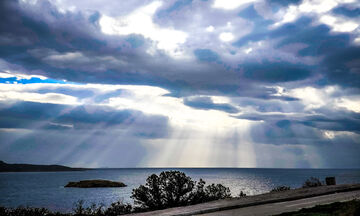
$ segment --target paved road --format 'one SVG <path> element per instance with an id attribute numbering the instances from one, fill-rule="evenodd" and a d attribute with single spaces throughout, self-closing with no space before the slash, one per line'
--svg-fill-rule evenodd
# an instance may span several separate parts
<path id="1" fill-rule="evenodd" d="M 351 200 L 355 198 L 360 199 L 360 190 L 357 191 L 345 192 L 333 194 L 314 197 L 291 201 L 275 203 L 248 207 L 230 210 L 216 212 L 212 213 L 204 214 L 202 215 L 213 216 L 226 216 L 231 215 L 252 216 L 256 216 L 271 215 L 300 210 L 302 208 L 307 208 L 312 207 L 316 205 L 323 204 L 327 204 L 339 201 L 346 201 Z"/>

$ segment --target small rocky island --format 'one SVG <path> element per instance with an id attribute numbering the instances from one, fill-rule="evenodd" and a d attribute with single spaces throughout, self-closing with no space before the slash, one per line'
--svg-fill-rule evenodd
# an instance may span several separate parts
<path id="1" fill-rule="evenodd" d="M 105 187 L 124 187 L 128 186 L 121 182 L 118 182 L 106 180 L 81 180 L 83 181 L 75 182 L 70 182 L 64 187 L 71 187 L 84 188 L 88 188 Z"/>

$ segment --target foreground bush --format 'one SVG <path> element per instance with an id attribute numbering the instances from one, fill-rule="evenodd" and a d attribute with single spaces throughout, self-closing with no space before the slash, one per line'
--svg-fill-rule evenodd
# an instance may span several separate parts
<path id="1" fill-rule="evenodd" d="M 241 190 L 238 196 L 240 198 L 248 196 L 245 194 L 247 193 L 245 193 L 242 191 Z"/>
<path id="2" fill-rule="evenodd" d="M 57 212 L 51 212 L 48 210 L 44 208 L 37 208 L 25 207 L 19 206 L 21 207 L 14 208 L 10 208 L 0 207 L 0 215 L 3 216 L 42 216 L 46 215 L 47 216 L 69 216 L 69 214 L 64 214 Z"/>
<path id="3" fill-rule="evenodd" d="M 319 179 L 314 177 L 311 177 L 304 182 L 302 187 L 304 188 L 315 187 L 322 186 L 323 184 Z"/>
<path id="4" fill-rule="evenodd" d="M 274 188 L 269 192 L 275 192 L 286 191 L 290 190 L 290 187 L 286 186 L 279 186 Z"/>
<path id="5" fill-rule="evenodd" d="M 155 174 L 148 177 L 145 185 L 141 185 L 135 189 L 134 188 L 131 196 L 136 204 L 140 206 L 140 208 L 151 210 L 162 209 L 172 207 L 188 205 L 231 197 L 230 189 L 220 184 L 213 184 L 205 187 L 205 182 L 201 178 L 198 183 L 194 182 L 191 178 L 185 175 L 185 173 L 177 171 L 167 171 L 165 172 L 161 172 L 159 176 Z"/>
<path id="6" fill-rule="evenodd" d="M 75 203 L 73 210 L 74 214 L 74 216 L 100 216 L 104 215 L 104 205 L 102 204 L 97 205 L 94 203 L 90 204 L 90 206 L 84 206 L 84 202 L 83 200 L 79 200 L 79 201 Z"/>
<path id="7" fill-rule="evenodd" d="M 125 203 L 121 202 L 123 201 L 117 201 L 119 202 L 112 203 L 111 206 L 104 211 L 104 215 L 109 216 L 115 216 L 119 215 L 132 213 L 133 208 L 131 204 Z"/>

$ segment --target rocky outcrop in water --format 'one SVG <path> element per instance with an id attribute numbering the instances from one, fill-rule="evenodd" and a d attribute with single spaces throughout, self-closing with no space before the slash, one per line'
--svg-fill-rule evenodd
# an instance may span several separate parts
<path id="1" fill-rule="evenodd" d="M 124 187 L 128 186 L 121 182 L 118 182 L 106 180 L 81 180 L 83 181 L 75 182 L 70 182 L 64 187 L 70 187 L 87 188 L 106 187 Z"/>

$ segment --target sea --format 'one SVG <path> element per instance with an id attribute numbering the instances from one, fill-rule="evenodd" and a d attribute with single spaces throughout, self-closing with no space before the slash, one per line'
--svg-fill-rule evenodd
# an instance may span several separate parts
<path id="1" fill-rule="evenodd" d="M 146 182 L 146 178 L 153 173 L 158 174 L 163 171 L 170 170 L 177 170 L 183 172 L 195 181 L 202 179 L 208 184 L 215 183 L 219 183 L 230 188 L 232 195 L 236 196 L 242 191 L 248 195 L 254 195 L 269 192 L 272 188 L 282 185 L 290 186 L 292 188 L 297 188 L 301 187 L 304 181 L 310 177 L 315 177 L 324 181 L 325 177 L 332 176 L 336 177 L 337 184 L 360 183 L 360 169 L 283 169 L 249 168 L 144 168 L 121 168 L 117 169 L 97 169 L 82 171 L 58 172 L 14 172 L 0 173 L 0 206 L 11 207 L 23 206 L 36 207 L 44 207 L 54 211 L 69 212 L 74 208 L 74 204 L 79 200 L 83 200 L 86 206 L 92 203 L 108 205 L 119 200 L 126 202 L 132 203 L 131 194 L 133 189 Z M 89 180 L 90 179 L 103 179 L 124 182 L 128 186 L 121 188 L 64 188 L 64 185 L 71 181 Z"/>

